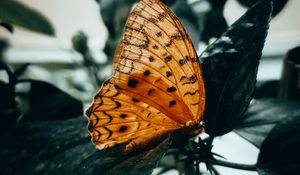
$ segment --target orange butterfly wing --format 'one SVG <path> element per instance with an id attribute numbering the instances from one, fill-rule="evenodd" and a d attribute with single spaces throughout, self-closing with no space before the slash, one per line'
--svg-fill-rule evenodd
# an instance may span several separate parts
<path id="1" fill-rule="evenodd" d="M 169 133 L 177 129 L 188 128 L 192 126 L 199 125 L 204 111 L 205 101 L 205 92 L 200 68 L 195 50 L 189 37 L 181 24 L 176 17 L 164 4 L 157 0 L 143 0 L 138 3 L 129 16 L 126 24 L 124 37 L 116 50 L 114 58 L 114 73 L 110 80 L 106 81 L 96 96 L 92 105 L 87 113 L 89 117 L 89 127 L 92 137 L 93 142 L 101 149 L 113 146 L 117 144 L 126 143 L 126 151 L 132 150 L 135 146 L 142 147 L 152 142 L 155 138 Z"/>

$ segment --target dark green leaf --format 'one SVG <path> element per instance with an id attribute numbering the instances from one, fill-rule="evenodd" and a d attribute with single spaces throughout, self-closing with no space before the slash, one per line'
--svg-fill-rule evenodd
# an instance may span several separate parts
<path id="1" fill-rule="evenodd" d="M 3 135 L 1 132 L 0 157 L 1 155 L 0 165 L 3 174 L 72 174 L 71 172 L 83 161 L 89 156 L 95 152 L 95 146 L 90 141 L 90 137 L 87 131 L 86 124 L 87 126 L 87 119 L 83 116 L 63 121 L 41 122 L 30 122 L 21 124 Z"/>
<path id="2" fill-rule="evenodd" d="M 223 15 L 223 9 L 213 9 L 205 15 L 204 26 L 204 28 L 201 34 L 201 40 L 205 42 L 205 43 L 209 43 L 209 40 L 212 38 L 219 38 L 223 32 L 225 32 L 228 27 L 227 23 Z"/>
<path id="3" fill-rule="evenodd" d="M 20 26 L 30 30 L 52 36 L 55 34 L 54 30 L 50 22 L 40 13 L 35 10 L 28 7 L 15 0 L 1 0 L 0 3 L 0 20 L 3 22 L 9 23 L 11 24 Z"/>
<path id="4" fill-rule="evenodd" d="M 109 150 L 104 150 L 99 152 L 95 154 L 85 161 L 83 163 L 79 168 L 74 171 L 74 173 L 79 174 L 96 174 L 100 175 L 105 174 L 109 175 L 111 174 L 116 175 L 120 174 L 129 175 L 137 175 L 141 174 L 150 175 L 155 167 L 156 167 L 158 162 L 162 157 L 165 153 L 169 147 L 171 140 L 169 136 L 168 138 L 164 139 L 161 143 L 155 146 L 151 149 L 144 151 L 138 154 L 134 152 L 129 154 L 120 154 L 117 156 L 113 156 L 109 155 L 113 152 L 116 152 L 116 148 Z"/>
<path id="5" fill-rule="evenodd" d="M 81 102 L 54 86 L 46 82 L 34 80 L 30 80 L 31 86 L 31 90 L 29 95 L 30 101 L 30 110 L 24 114 L 20 120 L 20 122 L 37 121 L 60 120 L 76 117 L 83 114 L 83 107 Z"/>
<path id="6" fill-rule="evenodd" d="M 0 64 L 3 60 L 2 59 L 3 55 L 2 55 L 4 50 L 8 47 L 8 44 L 6 40 L 0 38 Z"/>
<path id="7" fill-rule="evenodd" d="M 245 115 L 243 121 L 238 124 L 234 131 L 241 136 L 257 147 L 260 147 L 263 141 L 273 127 L 278 123 L 282 122 L 288 117 L 296 116 L 300 116 L 300 103 L 292 101 L 286 101 L 273 98 L 265 98 L 263 99 L 255 100 L 251 103 L 249 108 Z"/>
<path id="8" fill-rule="evenodd" d="M 207 94 L 206 111 L 204 118 L 206 129 L 208 133 L 214 136 L 221 135 L 231 131 L 242 118 L 243 114 L 248 106 L 255 88 L 257 70 L 267 32 L 272 7 L 270 2 L 268 3 L 258 3 L 229 28 L 218 40 L 208 47 L 200 57 L 202 61 L 202 66 Z"/>
<path id="9" fill-rule="evenodd" d="M 279 12 L 281 12 L 283 8 L 284 8 L 288 1 L 289 0 L 272 0 L 273 2 L 273 9 L 272 16 L 276 16 Z M 238 0 L 238 2 L 244 6 L 249 7 L 250 7 L 256 3 L 258 1 L 256 0 Z"/>
<path id="10" fill-rule="evenodd" d="M 5 68 L 5 67 L 4 63 L 0 61 L 0 70 L 4 70 Z"/>
<path id="11" fill-rule="evenodd" d="M 16 70 L 15 69 L 14 76 L 17 78 L 23 74 L 27 69 L 30 64 L 28 63 L 25 64 L 21 66 L 21 67 Z"/>
<path id="12" fill-rule="evenodd" d="M 172 5 L 176 4 L 176 2 L 180 2 L 178 0 L 172 0 L 170 1 L 170 0 L 161 0 L 163 3 L 166 4 L 168 7 L 171 7 Z M 187 1 L 187 0 L 183 0 L 183 1 Z M 182 0 L 181 0 L 182 1 Z"/>
<path id="13" fill-rule="evenodd" d="M 15 32 L 14 31 L 14 29 L 12 25 L 8 23 L 4 22 L 0 22 L 0 26 L 4 27 L 5 29 L 11 33 Z"/>
<path id="14" fill-rule="evenodd" d="M 87 44 L 88 40 L 88 38 L 83 31 L 78 31 L 72 38 L 72 45 L 73 49 L 82 54 L 83 55 L 85 55 L 88 51 L 89 49 Z"/>
<path id="15" fill-rule="evenodd" d="M 18 116 L 19 118 L 20 113 L 17 102 L 16 103 L 15 98 L 14 87 L 8 84 L 3 82 L 0 79 L 0 133 L 13 127 L 16 123 Z"/>
<path id="16" fill-rule="evenodd" d="M 278 91 L 279 81 L 277 80 L 271 80 L 267 81 L 261 81 L 257 82 L 256 88 L 254 96 L 255 99 L 265 98 L 269 98 L 271 97 L 276 98 L 278 95 Z"/>
<path id="17" fill-rule="evenodd" d="M 214 10 L 215 9 L 223 9 L 225 5 L 227 0 L 208 0 L 208 1 Z"/>
<path id="18" fill-rule="evenodd" d="M 286 175 L 299 174 L 300 170 L 300 158 L 299 160 L 300 152 L 300 134 L 299 130 L 300 126 L 300 115 L 298 112 L 298 115 L 294 115 L 289 117 L 282 121 L 272 129 L 270 133 L 266 138 L 262 144 L 258 158 L 257 167 L 258 167 L 258 171 L 260 175 Z"/>

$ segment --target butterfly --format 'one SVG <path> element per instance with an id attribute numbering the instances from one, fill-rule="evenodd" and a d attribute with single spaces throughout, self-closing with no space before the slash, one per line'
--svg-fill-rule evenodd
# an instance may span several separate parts
<path id="1" fill-rule="evenodd" d="M 130 13 L 126 22 L 124 34 L 123 38 L 115 51 L 113 67 L 113 74 L 109 79 L 105 81 L 95 97 L 92 104 L 86 113 L 89 121 L 88 128 L 92 138 L 92 141 L 98 149 L 104 149 L 123 144 L 125 152 L 129 152 L 139 148 L 144 148 L 153 143 L 157 138 L 165 136 L 175 131 L 179 131 L 190 137 L 197 135 L 202 132 L 203 128 L 201 122 L 205 107 L 205 90 L 200 65 L 198 61 L 196 52 L 190 38 L 182 25 L 170 9 L 159 0 L 140 0 Z"/>

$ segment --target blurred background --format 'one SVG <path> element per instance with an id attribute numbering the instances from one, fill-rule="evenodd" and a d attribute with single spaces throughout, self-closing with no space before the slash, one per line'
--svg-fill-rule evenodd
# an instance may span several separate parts
<path id="1" fill-rule="evenodd" d="M 128 12 L 128 8 L 135 2 L 133 1 L 114 1 L 103 0 L 100 5 L 103 12 L 99 13 L 99 3 L 92 0 L 87 1 L 79 0 L 75 2 L 70 0 L 61 1 L 57 0 L 48 0 L 42 1 L 29 0 L 25 1 L 16 1 L 23 4 L 29 8 L 37 11 L 44 16 L 53 27 L 54 35 L 51 36 L 39 33 L 19 25 L 14 25 L 14 34 L 0 27 L 0 38 L 8 43 L 9 47 L 4 53 L 4 58 L 11 66 L 18 66 L 24 63 L 31 63 L 25 74 L 31 78 L 48 81 L 63 89 L 68 89 L 68 92 L 80 99 L 89 100 L 90 96 L 83 93 L 91 94 L 95 89 L 95 85 L 91 84 L 88 74 L 80 68 L 83 61 L 82 55 L 72 49 L 72 38 L 78 31 L 82 31 L 88 39 L 88 46 L 91 52 L 93 60 L 98 64 L 103 64 L 112 59 L 112 55 L 115 44 L 112 44 L 108 39 L 115 40 L 119 40 L 121 34 L 116 34 L 121 26 Z M 189 0 L 176 3 L 188 4 L 190 5 L 181 9 L 172 1 L 170 5 L 176 12 L 194 40 L 194 44 L 198 47 L 198 53 L 201 53 L 209 43 L 219 36 L 222 32 L 245 12 L 251 1 L 243 0 L 212 1 L 206 0 Z M 288 50 L 300 44 L 300 22 L 296 19 L 300 19 L 300 14 L 298 10 L 300 6 L 300 2 L 296 0 L 285 0 L 278 3 L 278 14 L 272 19 L 269 32 L 263 54 L 264 59 L 262 61 L 259 72 L 258 79 L 279 79 L 281 72 L 281 61 Z M 111 72 L 110 67 L 102 66 L 98 75 L 102 79 L 106 78 Z M 189 10 L 193 13 L 192 17 L 185 15 Z M 117 4 L 116 9 L 110 9 L 112 4 Z M 100 15 L 108 11 L 111 13 L 115 12 L 114 15 L 108 14 Z M 103 18 L 106 23 L 109 28 L 104 25 Z M 29 15 L 26 20 L 31 20 Z M 117 28 L 112 32 L 113 27 Z M 21 10 L 18 15 L 22 15 Z M 1 73 L 1 77 L 6 76 Z M 111 34 L 109 39 L 109 30 Z M 61 71 L 66 72 L 61 74 Z"/>
<path id="2" fill-rule="evenodd" d="M 88 106 L 101 83 L 105 79 L 111 74 L 111 65 L 114 48 L 122 35 L 125 20 L 132 6 L 137 1 L 131 0 L 79 0 L 75 1 L 69 0 L 46 0 L 42 1 L 30 0 L 19 0 L 12 3 L 5 0 L 0 2 L 0 20 L 2 27 L 0 27 L 0 39 L 3 50 L 1 60 L 10 66 L 12 70 L 22 69 L 22 73 L 17 78 L 25 82 L 35 80 L 46 82 L 56 87 L 68 95 L 83 103 L 83 111 Z M 175 0 L 166 2 L 173 9 L 191 36 L 199 54 L 211 43 L 217 38 L 255 2 L 255 0 Z M 274 0 L 275 7 L 259 70 L 258 81 L 275 80 L 280 80 L 283 61 L 288 51 L 300 45 L 300 0 Z M 238 136 L 232 133 L 215 140 L 229 146 L 233 143 L 240 144 L 237 148 L 230 146 L 235 153 L 226 156 L 236 161 L 248 163 L 255 162 L 258 151 L 252 146 L 248 144 L 249 148 L 246 154 L 240 146 L 246 144 L 243 148 L 247 147 L 247 144 L 239 140 Z M 28 93 L 32 87 L 24 82 L 15 86 L 19 98 L 17 103 L 21 113 L 29 111 L 31 107 L 31 102 L 28 98 Z M 0 70 L 0 81 L 6 83 L 10 81 L 10 77 L 4 70 Z M 227 154 L 222 144 L 216 144 L 216 152 Z M 42 90 L 47 87 L 34 85 Z M 245 157 L 238 157 L 243 153 Z M 233 174 L 229 170 L 228 174 Z"/>

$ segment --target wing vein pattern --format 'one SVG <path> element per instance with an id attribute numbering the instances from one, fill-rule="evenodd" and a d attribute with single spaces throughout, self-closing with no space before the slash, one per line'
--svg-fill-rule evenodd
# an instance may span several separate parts
<path id="1" fill-rule="evenodd" d="M 115 52 L 113 69 L 114 69 L 112 77 L 104 83 L 95 97 L 92 106 L 86 111 L 89 118 L 89 129 L 93 141 L 99 149 L 111 147 L 117 144 L 126 144 L 125 150 L 130 151 L 137 147 L 141 148 L 151 143 L 159 137 L 166 135 L 175 130 L 189 127 L 194 125 L 198 125 L 201 120 L 204 111 L 205 103 L 205 91 L 202 78 L 200 66 L 197 60 L 197 54 L 188 35 L 182 25 L 173 13 L 162 3 L 158 0 L 141 0 L 133 9 L 128 18 L 125 27 L 123 38 Z"/>

